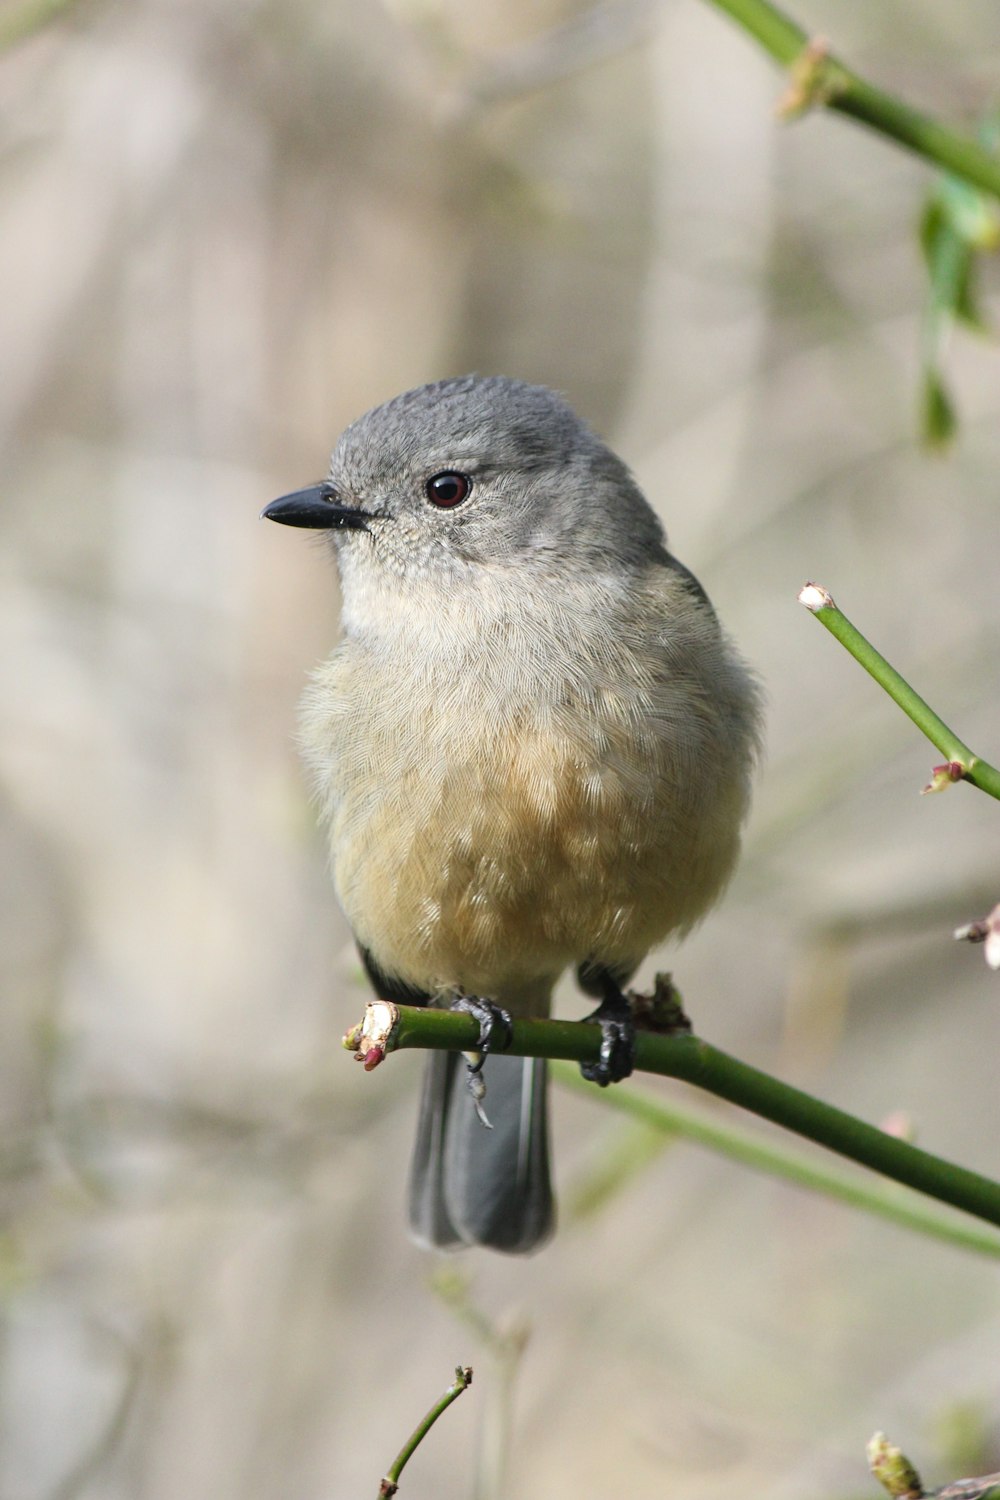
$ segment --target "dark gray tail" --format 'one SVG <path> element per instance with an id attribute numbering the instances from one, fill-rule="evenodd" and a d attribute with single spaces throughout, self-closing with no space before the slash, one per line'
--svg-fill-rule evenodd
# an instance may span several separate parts
<path id="1" fill-rule="evenodd" d="M 478 1119 L 467 1084 L 465 1059 L 458 1055 L 434 1051 L 427 1059 L 411 1173 L 409 1211 L 411 1229 L 420 1243 L 433 1247 L 479 1245 L 506 1252 L 523 1253 L 534 1249 L 552 1233 L 555 1214 L 548 1164 L 547 1066 L 544 1060 L 494 1055 L 487 1059 L 482 1074 L 487 1088 L 483 1106 L 493 1128 L 489 1129 Z"/>

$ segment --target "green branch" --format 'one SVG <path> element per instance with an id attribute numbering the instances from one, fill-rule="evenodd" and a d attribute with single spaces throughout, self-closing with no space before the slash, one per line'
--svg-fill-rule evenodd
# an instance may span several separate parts
<path id="1" fill-rule="evenodd" d="M 799 599 L 879 684 L 947 759 L 947 765 L 936 768 L 932 781 L 925 790 L 939 790 L 950 781 L 964 779 L 995 798 L 1000 798 L 1000 771 L 976 755 L 940 718 L 838 608 L 830 594 L 820 585 L 808 582 L 800 592 Z"/>
<path id="2" fill-rule="evenodd" d="M 1000 1238 L 926 1207 L 919 1199 L 909 1200 L 894 1188 L 861 1179 L 823 1165 L 804 1154 L 777 1145 L 736 1126 L 668 1102 L 636 1087 L 608 1089 L 599 1093 L 568 1063 L 554 1062 L 552 1071 L 559 1084 L 591 1097 L 602 1104 L 665 1135 L 691 1141 L 740 1164 L 871 1213 L 904 1227 L 979 1254 L 1000 1259 Z"/>
<path id="3" fill-rule="evenodd" d="M 1000 1184 L 922 1150 L 770 1076 L 689 1035 L 663 1035 L 640 1031 L 637 1038 L 636 1068 L 641 1071 L 679 1078 L 729 1101 L 909 1187 L 1000 1227 Z M 368 1005 L 363 1021 L 344 1037 L 344 1043 L 370 1071 L 391 1051 L 410 1048 L 474 1051 L 480 1033 L 475 1019 L 461 1012 L 396 1006 L 381 1000 Z M 515 1019 L 509 1053 L 589 1063 L 599 1060 L 600 1032 L 592 1023 Z"/>
<path id="4" fill-rule="evenodd" d="M 457 1367 L 454 1381 L 430 1410 L 415 1430 L 380 1483 L 378 1494 L 379 1500 L 388 1500 L 397 1494 L 399 1477 L 407 1462 L 433 1425 L 442 1414 L 471 1384 L 473 1371 L 470 1367 Z"/>
<path id="5" fill-rule="evenodd" d="M 904 148 L 949 171 L 981 189 L 1000 198 L 1000 160 L 975 141 L 916 110 L 898 98 L 870 84 L 829 52 L 786 14 L 767 0 L 708 0 L 754 38 L 778 62 L 790 70 L 793 90 L 783 109 L 786 114 L 797 113 L 813 105 L 821 105 L 849 117 L 891 139 Z"/>

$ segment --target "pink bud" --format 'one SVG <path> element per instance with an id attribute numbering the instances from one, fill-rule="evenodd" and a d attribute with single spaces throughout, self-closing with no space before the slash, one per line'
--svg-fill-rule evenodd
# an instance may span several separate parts
<path id="1" fill-rule="evenodd" d="M 959 761 L 950 761 L 933 767 L 930 781 L 922 790 L 921 795 L 939 792 L 963 778 L 965 774 L 965 766 Z"/>

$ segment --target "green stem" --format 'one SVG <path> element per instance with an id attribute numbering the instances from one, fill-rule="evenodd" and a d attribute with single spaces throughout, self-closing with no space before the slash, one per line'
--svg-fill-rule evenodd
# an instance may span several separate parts
<path id="1" fill-rule="evenodd" d="M 470 1327 L 487 1350 L 492 1366 L 492 1379 L 483 1417 L 472 1500 L 492 1500 L 507 1493 L 506 1470 L 512 1447 L 514 1393 L 517 1375 L 529 1335 L 528 1325 L 518 1318 L 507 1317 L 494 1323 L 487 1317 L 472 1290 L 469 1277 L 456 1269 L 453 1262 L 432 1277 L 431 1286 L 459 1319 Z"/>
<path id="2" fill-rule="evenodd" d="M 831 55 L 824 56 L 816 69 L 814 101 L 856 120 L 911 151 L 994 196 L 1000 197 L 1000 160 L 969 137 L 917 111 L 893 95 L 876 88 Z M 768 0 L 708 0 L 756 39 L 778 63 L 791 68 L 804 54 L 811 41 L 807 32 Z"/>
<path id="3" fill-rule="evenodd" d="M 806 31 L 782 11 L 765 0 L 710 0 L 716 7 L 730 15 L 733 20 L 758 41 L 761 45 L 776 61 L 787 66 L 795 62 L 808 44 L 809 37 Z"/>
<path id="4" fill-rule="evenodd" d="M 470 1367 L 458 1367 L 455 1371 L 455 1380 L 430 1410 L 415 1430 L 380 1483 L 379 1500 L 386 1500 L 397 1493 L 399 1476 L 407 1462 L 433 1425 L 442 1414 L 471 1384 L 473 1371 Z"/>
<path id="5" fill-rule="evenodd" d="M 967 1226 L 922 1205 L 919 1200 L 909 1201 L 890 1188 L 861 1180 L 825 1167 L 800 1153 L 767 1142 L 739 1128 L 664 1101 L 631 1086 L 606 1090 L 600 1096 L 601 1103 L 666 1135 L 674 1136 L 695 1142 L 731 1160 L 885 1218 L 897 1224 L 979 1254 L 1000 1259 L 1000 1240 L 995 1235 Z M 552 1072 L 560 1084 L 596 1099 L 594 1088 L 570 1064 L 555 1061 Z"/>
<path id="6" fill-rule="evenodd" d="M 976 755 L 943 721 L 871 644 L 842 612 L 828 592 L 819 585 L 809 583 L 800 591 L 799 599 L 880 685 L 940 752 L 960 770 L 961 777 L 995 798 L 1000 798 L 1000 771 Z"/>
<path id="7" fill-rule="evenodd" d="M 740 1061 L 690 1035 L 672 1036 L 639 1032 L 635 1061 L 638 1070 L 683 1079 L 907 1186 L 1000 1227 L 1000 1184 L 913 1146 Z M 373 1051 L 426 1047 L 468 1052 L 476 1048 L 480 1029 L 473 1018 L 460 1012 L 392 1006 L 375 1001 L 367 1015 L 392 1016 L 388 1030 L 374 1022 L 379 1038 L 373 1049 L 367 1019 L 344 1040 L 373 1066 Z M 599 1028 L 587 1023 L 532 1019 L 514 1021 L 510 1054 L 593 1062 L 598 1060 L 600 1038 Z"/>

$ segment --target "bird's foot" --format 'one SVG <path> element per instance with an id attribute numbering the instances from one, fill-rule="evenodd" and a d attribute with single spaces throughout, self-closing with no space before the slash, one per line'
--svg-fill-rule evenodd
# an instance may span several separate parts
<path id="1" fill-rule="evenodd" d="M 628 1077 L 634 1069 L 636 1046 L 636 1026 L 629 1000 L 616 984 L 607 980 L 603 1000 L 598 1008 L 584 1020 L 598 1025 L 601 1030 L 600 1054 L 597 1062 L 580 1064 L 583 1078 L 604 1087 Z"/>
<path id="2" fill-rule="evenodd" d="M 451 1002 L 449 1009 L 471 1015 L 478 1023 L 480 1032 L 476 1051 L 479 1061 L 474 1065 L 477 1071 L 481 1070 L 486 1057 L 492 1052 L 506 1050 L 512 1040 L 513 1026 L 510 1014 L 505 1010 L 491 1001 L 479 997 L 462 995 Z"/>
<path id="3" fill-rule="evenodd" d="M 507 1050 L 512 1038 L 512 1021 L 508 1012 L 491 1001 L 476 996 L 460 996 L 450 1004 L 450 1009 L 471 1015 L 479 1024 L 480 1034 L 476 1052 L 465 1054 L 467 1071 L 467 1085 L 479 1120 L 487 1128 L 492 1128 L 483 1106 L 487 1088 L 481 1072 L 487 1057 L 491 1052 Z"/>

